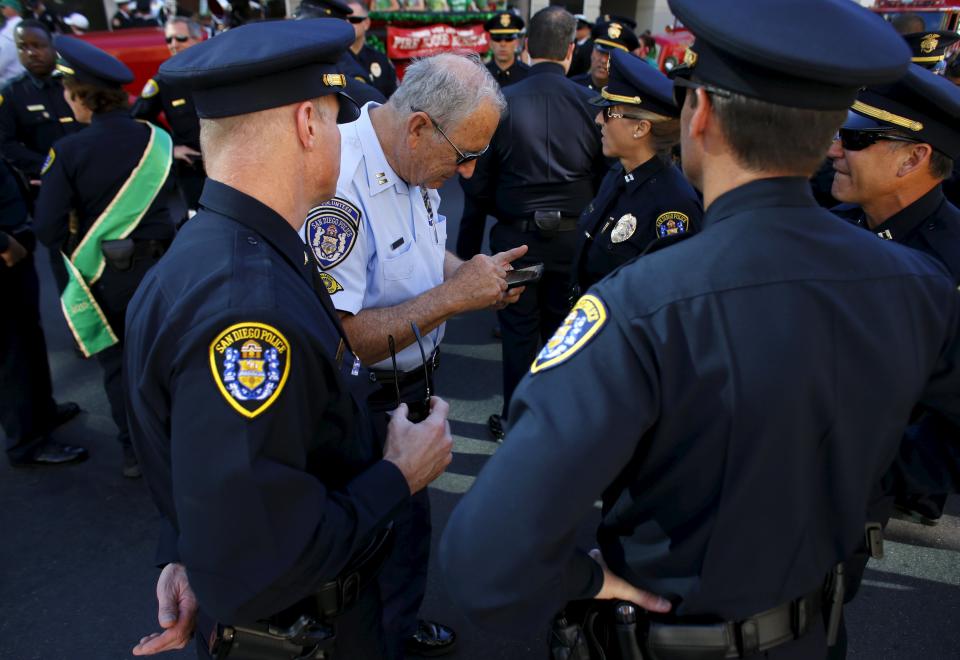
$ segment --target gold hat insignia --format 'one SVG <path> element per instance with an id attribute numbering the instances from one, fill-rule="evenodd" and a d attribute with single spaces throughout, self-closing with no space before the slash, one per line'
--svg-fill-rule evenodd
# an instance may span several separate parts
<path id="1" fill-rule="evenodd" d="M 501 26 L 505 27 L 509 27 L 511 24 L 511 16 L 508 14 L 501 14 L 500 18 L 500 22 Z"/>
<path id="2" fill-rule="evenodd" d="M 939 43 L 939 35 L 935 34 L 928 34 L 922 39 L 920 46 L 921 53 L 928 54 L 936 50 Z"/>
<path id="3" fill-rule="evenodd" d="M 608 26 L 607 34 L 609 38 L 613 39 L 617 39 L 621 36 L 622 32 L 622 26 L 617 23 L 613 23 Z"/>

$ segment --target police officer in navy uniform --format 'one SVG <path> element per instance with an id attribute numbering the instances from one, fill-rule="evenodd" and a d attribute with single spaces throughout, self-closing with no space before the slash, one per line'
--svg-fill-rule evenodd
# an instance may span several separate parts
<path id="1" fill-rule="evenodd" d="M 192 210 L 196 209 L 205 179 L 205 175 L 199 141 L 199 122 L 192 97 L 185 87 L 171 84 L 155 77 L 150 79 L 145 85 L 131 112 L 132 117 L 158 123 L 159 114 L 163 114 L 170 129 L 174 144 L 175 172 L 188 208 Z M 200 42 L 202 28 L 194 21 L 181 17 L 175 17 L 168 22 L 165 28 L 168 47 L 173 55 Z M 178 41 L 184 37 L 188 38 L 184 42 Z"/>
<path id="2" fill-rule="evenodd" d="M 56 35 L 54 44 L 66 63 L 57 67 L 63 77 L 67 98 L 78 122 L 91 124 L 81 132 L 63 138 L 51 149 L 44 167 L 41 189 L 35 212 L 35 229 L 40 242 L 72 259 L 77 250 L 120 196 L 152 143 L 150 127 L 129 117 L 127 94 L 122 85 L 131 83 L 134 75 L 123 63 L 101 50 L 74 37 Z M 123 453 L 123 475 L 137 478 L 140 473 L 128 433 L 121 380 L 123 328 L 127 304 L 147 270 L 157 261 L 173 238 L 174 226 L 166 201 L 171 188 L 168 163 L 147 182 L 160 190 L 123 237 L 127 244 L 111 243 L 119 251 L 110 256 L 104 251 L 106 261 L 99 276 L 82 284 L 90 290 L 118 341 L 94 354 L 103 371 L 105 389 Z M 100 236 L 90 239 L 100 243 Z"/>
<path id="3" fill-rule="evenodd" d="M 642 254 L 654 241 L 687 234 L 699 229 L 703 209 L 695 191 L 670 161 L 670 151 L 679 140 L 679 112 L 674 99 L 672 83 L 668 78 L 636 56 L 618 50 L 611 53 L 609 82 L 591 102 L 600 109 L 596 121 L 602 128 L 602 143 L 605 156 L 620 159 L 606 176 L 597 195 L 580 218 L 577 229 L 583 234 L 572 274 L 572 303 L 595 283 L 623 264 Z"/>
<path id="4" fill-rule="evenodd" d="M 956 130 L 960 116 L 960 87 L 914 64 L 904 78 L 895 84 L 863 90 L 829 152 L 836 173 L 831 193 L 845 203 L 833 212 L 885 240 L 897 242 L 930 255 L 947 268 L 954 282 L 960 286 L 960 211 L 944 197 L 941 184 L 950 174 L 960 151 L 960 131 Z M 907 489 L 888 489 L 886 493 L 895 496 L 876 499 L 867 518 L 885 526 L 893 504 L 895 517 L 935 526 L 943 512 L 946 494 L 914 493 Z M 911 423 L 905 434 L 906 441 L 934 444 L 952 439 L 953 430 L 938 414 L 918 406 L 911 414 Z M 854 598 L 869 554 L 867 546 L 848 566 L 849 584 L 848 599 Z"/>
<path id="5" fill-rule="evenodd" d="M 75 403 L 56 404 L 52 396 L 51 379 L 43 330 L 40 323 L 39 282 L 34 267 L 33 253 L 36 241 L 29 222 L 26 186 L 20 183 L 18 175 L 7 162 L 0 160 L 0 288 L 4 296 L 4 313 L 0 315 L 0 343 L 4 348 L 4 359 L 0 361 L 0 425 L 6 437 L 5 448 L 12 467 L 29 467 L 58 465 L 81 462 L 89 455 L 85 448 L 66 445 L 53 440 L 50 435 L 53 430 L 76 416 L 81 411 Z"/>
<path id="6" fill-rule="evenodd" d="M 158 75 L 191 90 L 199 115 L 208 176 L 197 217 L 186 225 L 160 264 L 148 274 L 129 309 L 126 371 L 132 432 L 151 492 L 176 541 L 161 546 L 165 568 L 158 593 L 169 596 L 183 626 L 142 640 L 138 653 L 182 644 L 196 613 L 185 594 L 195 594 L 200 611 L 197 639 L 201 657 L 226 653 L 229 645 L 245 647 L 253 637 L 286 649 L 289 657 L 372 659 L 384 654 L 375 576 L 390 547 L 389 523 L 394 512 L 438 475 L 450 461 L 452 441 L 446 429 L 446 403 L 434 398 L 427 421 L 413 426 L 403 405 L 392 420 L 385 448 L 374 441 L 364 406 L 369 381 L 340 325 L 313 258 L 297 234 L 310 208 L 334 194 L 337 172 L 337 97 L 346 82 L 336 65 L 354 36 L 343 20 L 256 22 L 233 29 L 165 61 Z"/>
<path id="7" fill-rule="evenodd" d="M 134 19 L 129 12 L 136 7 L 136 1 L 130 2 L 123 2 L 117 6 L 117 10 L 114 14 L 111 20 L 111 28 L 114 30 L 130 28 L 136 27 Z"/>
<path id="8" fill-rule="evenodd" d="M 523 635 L 538 631 L 568 600 L 613 599 L 614 603 L 580 603 L 599 614 L 586 618 L 587 637 L 614 647 L 612 657 L 824 659 L 839 620 L 842 589 L 831 587 L 824 607 L 824 582 L 863 538 L 866 505 L 873 487 L 893 460 L 908 416 L 918 397 L 960 421 L 960 297 L 944 268 L 926 256 L 842 222 L 815 203 L 807 183 L 861 86 L 892 83 L 906 72 L 910 52 L 890 26 L 848 0 L 670 1 L 671 11 L 696 35 L 689 66 L 674 81 L 683 98 L 681 125 L 684 171 L 704 195 L 705 213 L 701 232 L 628 264 L 590 289 L 537 357 L 513 398 L 508 436 L 453 512 L 440 544 L 440 562 L 452 598 L 484 630 Z M 602 497 L 602 518 L 593 555 L 575 548 L 578 527 Z M 575 624 L 571 607 L 554 630 Z M 890 350 L 893 340 L 910 350 Z"/>
<path id="9" fill-rule="evenodd" d="M 945 67 L 946 53 L 960 40 L 960 36 L 956 32 L 944 31 L 922 31 L 913 33 L 904 34 L 903 36 L 913 52 L 912 62 L 926 69 L 942 74 Z"/>
<path id="10" fill-rule="evenodd" d="M 457 253 L 464 258 L 482 239 L 482 228 L 487 214 L 497 217 L 490 236 L 491 251 L 498 253 L 526 244 L 530 251 L 513 265 L 518 268 L 543 262 L 545 269 L 539 282 L 527 286 L 519 301 L 498 312 L 503 344 L 504 415 L 508 407 L 511 394 L 535 356 L 541 342 L 546 341 L 568 312 L 569 277 L 578 242 L 577 218 L 595 196 L 607 167 L 601 148 L 599 131 L 594 122 L 595 108 L 588 103 L 594 94 L 564 76 L 572 56 L 575 18 L 558 5 L 540 10 L 528 24 L 527 46 L 533 63 L 526 79 L 503 90 L 509 112 L 500 123 L 486 154 L 480 158 L 472 178 L 460 180 L 466 197 L 463 224 L 481 228 L 472 247 L 458 237 Z M 503 415 L 495 413 L 487 422 L 493 437 L 502 439 Z"/>
<path id="11" fill-rule="evenodd" d="M 609 59 L 611 52 L 618 50 L 626 52 L 634 52 L 639 46 L 639 41 L 630 25 L 624 22 L 616 20 L 605 20 L 596 22 L 592 31 L 593 49 L 590 56 L 590 68 L 587 72 L 571 77 L 573 81 L 590 89 L 598 92 L 608 83 Z"/>
<path id="12" fill-rule="evenodd" d="M 588 21 L 584 14 L 578 14 L 574 16 L 577 20 L 577 27 L 574 54 L 567 76 L 572 77 L 588 72 L 590 68 L 590 62 L 593 49 L 592 32 L 593 24 Z"/>
<path id="13" fill-rule="evenodd" d="M 64 99 L 62 82 L 54 75 L 56 56 L 51 35 L 44 24 L 33 20 L 25 20 L 17 26 L 14 35 L 19 57 L 26 71 L 7 85 L 0 93 L 0 153 L 30 181 L 39 182 L 42 165 L 51 147 L 59 139 L 80 130 L 81 124 L 76 122 L 70 107 Z M 50 251 L 51 267 L 59 292 L 66 286 L 67 273 L 57 250 Z M 31 203 L 40 189 L 33 185 L 30 196 Z"/>
<path id="14" fill-rule="evenodd" d="M 487 68 L 501 86 L 505 87 L 524 79 L 530 67 L 518 59 L 517 54 L 519 38 L 523 32 L 525 24 L 522 18 L 510 12 L 502 12 L 495 15 L 483 24 L 484 29 L 490 34 L 492 59 L 486 64 Z"/>
<path id="15" fill-rule="evenodd" d="M 396 71 L 391 61 L 384 53 L 369 46 L 366 42 L 366 34 L 370 27 L 370 20 L 366 6 L 358 0 L 351 0 L 348 4 L 352 12 L 347 18 L 355 30 L 356 38 L 348 51 L 366 72 L 371 84 L 379 90 L 385 98 L 389 98 L 397 88 L 397 80 Z"/>

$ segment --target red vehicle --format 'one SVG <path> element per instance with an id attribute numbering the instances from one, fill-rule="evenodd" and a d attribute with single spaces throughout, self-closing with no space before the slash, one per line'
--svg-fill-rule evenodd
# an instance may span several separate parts
<path id="1" fill-rule="evenodd" d="M 148 27 L 109 31 L 90 32 L 80 36 L 80 38 L 106 51 L 119 59 L 131 69 L 135 80 L 124 88 L 132 95 L 139 96 L 146 82 L 155 75 L 161 63 L 171 56 L 165 41 L 163 28 Z"/>
<path id="2" fill-rule="evenodd" d="M 679 22 L 675 22 L 675 25 L 666 27 L 666 34 L 653 35 L 659 50 L 657 62 L 658 66 L 662 72 L 668 73 L 677 66 L 683 63 L 687 50 L 692 44 L 694 40 L 693 34 Z"/>
<path id="3" fill-rule="evenodd" d="M 905 2 L 897 0 L 878 0 L 872 10 L 882 15 L 886 20 L 891 21 L 903 14 L 916 14 L 923 18 L 926 30 L 931 32 L 942 31 L 957 31 L 960 26 L 960 3 L 956 0 L 914 0 L 910 2 Z"/>

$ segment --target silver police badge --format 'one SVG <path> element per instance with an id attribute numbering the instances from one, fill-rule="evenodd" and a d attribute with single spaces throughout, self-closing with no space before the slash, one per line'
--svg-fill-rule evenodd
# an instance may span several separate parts
<path id="1" fill-rule="evenodd" d="M 620 243 L 625 241 L 633 235 L 637 227 L 637 220 L 635 216 L 629 213 L 624 215 L 619 219 L 611 232 L 611 241 L 614 243 Z"/>
<path id="2" fill-rule="evenodd" d="M 358 208 L 346 200 L 336 197 L 310 210 L 307 219 L 307 242 L 312 249 L 322 269 L 329 270 L 341 263 L 349 254 L 356 243 L 362 214 Z"/>

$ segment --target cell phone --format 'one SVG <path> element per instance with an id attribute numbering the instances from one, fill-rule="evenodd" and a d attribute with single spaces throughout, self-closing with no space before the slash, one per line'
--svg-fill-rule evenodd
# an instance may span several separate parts
<path id="1" fill-rule="evenodd" d="M 506 275 L 507 288 L 510 289 L 522 286 L 539 281 L 540 280 L 544 269 L 544 263 L 539 263 L 534 265 L 519 269 L 508 271 Z"/>

